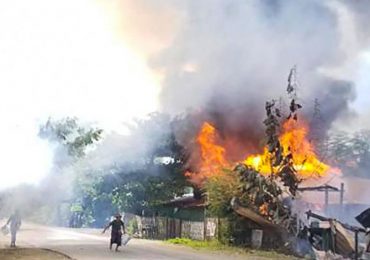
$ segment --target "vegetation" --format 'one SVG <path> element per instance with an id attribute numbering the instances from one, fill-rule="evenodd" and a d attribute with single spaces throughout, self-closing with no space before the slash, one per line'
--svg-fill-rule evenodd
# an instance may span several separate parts
<path id="1" fill-rule="evenodd" d="M 223 169 L 223 174 L 217 174 L 212 177 L 208 179 L 205 185 L 205 189 L 207 192 L 209 207 L 208 209 L 212 216 L 224 217 L 229 215 L 231 210 L 230 207 L 230 202 L 232 198 L 240 195 L 240 186 L 241 184 L 237 175 L 232 171 L 227 169 Z"/>
<path id="2" fill-rule="evenodd" d="M 367 170 L 370 166 L 370 131 L 362 131 L 353 133 L 340 132 L 332 134 L 328 140 L 323 144 L 321 148 L 321 152 L 330 162 L 332 164 L 340 168 L 345 175 L 357 176 L 358 177 L 370 178 L 370 175 Z"/>
<path id="3" fill-rule="evenodd" d="M 138 230 L 138 224 L 136 218 L 132 218 L 134 219 L 131 219 L 128 223 L 126 228 L 129 235 L 134 235 Z"/>
<path id="4" fill-rule="evenodd" d="M 80 126 L 79 121 L 75 118 L 71 118 L 67 117 L 59 120 L 55 120 L 49 119 L 40 129 L 39 135 L 44 138 L 56 143 L 60 144 L 67 149 L 68 152 L 71 157 L 80 158 L 84 156 L 87 148 L 91 145 L 98 141 L 102 138 L 102 134 L 103 130 L 98 128 L 86 127 Z"/>
<path id="5" fill-rule="evenodd" d="M 49 120 L 40 128 L 40 136 L 58 145 L 56 159 L 62 175 L 73 171 L 72 187 L 73 193 L 70 203 L 69 212 L 65 213 L 70 215 L 70 226 L 78 227 L 83 226 L 100 226 L 104 225 L 108 217 L 118 211 L 123 211 L 141 215 L 143 210 L 167 201 L 183 194 L 186 181 L 183 171 L 187 158 L 184 148 L 178 144 L 172 130 L 172 121 L 166 115 L 158 114 L 153 114 L 148 118 L 126 126 L 130 129 L 130 136 L 121 136 L 123 155 L 116 161 L 112 160 L 103 167 L 91 166 L 88 152 L 95 149 L 99 155 L 99 148 L 104 143 L 98 144 L 102 137 L 103 130 L 83 125 L 76 119 L 68 118 L 57 120 Z"/>
<path id="6" fill-rule="evenodd" d="M 85 177 L 80 180 L 77 193 L 79 197 L 84 197 L 84 202 L 85 212 L 91 212 L 95 217 L 94 226 L 101 226 L 104 221 L 104 216 L 98 213 L 103 212 L 105 216 L 108 216 L 116 211 L 123 211 L 141 215 L 144 210 L 172 199 L 183 194 L 186 181 L 183 171 L 183 166 L 186 161 L 186 156 L 183 149 L 176 141 L 172 132 L 168 131 L 161 132 L 158 128 L 164 123 L 165 118 L 159 115 L 154 115 L 146 121 L 142 121 L 138 123 L 134 129 L 131 125 L 131 131 L 134 136 L 130 136 L 129 142 L 135 142 L 130 146 L 135 147 L 146 146 L 146 151 L 133 161 L 125 162 L 119 165 L 111 165 L 98 173 L 96 169 L 85 172 Z M 160 158 L 171 158 L 169 163 L 161 162 Z"/>
<path id="7" fill-rule="evenodd" d="M 183 238 L 173 238 L 175 239 L 170 239 L 165 242 L 177 245 L 188 246 L 195 249 L 200 250 L 224 251 L 234 254 L 240 254 L 245 255 L 251 257 L 261 257 L 271 259 L 297 259 L 295 257 L 279 253 L 275 251 L 257 250 L 238 247 L 225 245 L 220 242 L 216 240 L 210 240 L 200 241 Z"/>
<path id="8" fill-rule="evenodd" d="M 172 244 L 189 246 L 196 249 L 200 249 L 202 248 L 207 249 L 218 250 L 231 249 L 235 249 L 221 243 L 217 240 L 193 240 L 186 238 L 173 238 L 175 239 L 171 239 L 167 240 L 167 242 Z"/>

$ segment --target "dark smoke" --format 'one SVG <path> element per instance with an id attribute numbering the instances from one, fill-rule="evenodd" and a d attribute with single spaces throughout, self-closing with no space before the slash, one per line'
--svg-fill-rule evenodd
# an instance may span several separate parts
<path id="1" fill-rule="evenodd" d="M 201 117 L 214 123 L 224 138 L 233 137 L 229 142 L 245 146 L 258 146 L 262 136 L 265 101 L 286 96 L 287 75 L 292 66 L 297 65 L 299 85 L 298 96 L 304 107 L 304 112 L 310 122 L 313 112 L 313 102 L 316 97 L 320 101 L 323 120 L 323 135 L 339 117 L 351 114 L 350 102 L 354 100 L 355 94 L 354 84 L 336 75 L 335 71 L 355 59 L 368 41 L 369 33 L 358 24 L 364 21 L 364 12 L 360 5 L 342 1 L 243 1 L 225 0 L 219 1 L 210 0 L 206 1 L 190 1 L 172 2 L 172 8 L 181 10 L 184 15 L 183 22 L 171 45 L 152 58 L 151 64 L 154 68 L 166 71 L 161 96 L 161 109 L 166 112 L 181 113 L 190 108 L 197 111 L 197 120 Z"/>

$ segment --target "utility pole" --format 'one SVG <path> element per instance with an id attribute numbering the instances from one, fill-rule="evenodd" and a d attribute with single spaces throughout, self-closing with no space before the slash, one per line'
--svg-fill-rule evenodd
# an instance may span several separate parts
<path id="1" fill-rule="evenodd" d="M 343 209 L 344 197 L 344 183 L 341 183 L 340 192 L 340 205 Z"/>
<path id="2" fill-rule="evenodd" d="M 329 191 L 327 186 L 325 189 L 325 211 L 328 211 L 329 199 Z"/>

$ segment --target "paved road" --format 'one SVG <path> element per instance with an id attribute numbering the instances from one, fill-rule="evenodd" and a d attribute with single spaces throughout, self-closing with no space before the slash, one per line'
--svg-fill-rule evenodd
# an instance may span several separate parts
<path id="1" fill-rule="evenodd" d="M 100 230 L 88 229 L 73 229 L 48 227 L 31 224 L 25 224 L 19 233 L 17 242 L 20 247 L 37 247 L 53 249 L 66 254 L 70 256 L 74 259 L 82 260 L 127 259 L 154 259 L 167 260 L 171 259 L 192 260 L 244 259 L 246 259 L 246 256 L 232 255 L 226 253 L 206 252 L 180 246 L 166 244 L 162 242 L 158 241 L 135 239 L 131 240 L 127 246 L 122 248 L 120 252 L 109 251 L 108 246 L 109 234 L 101 234 Z M 7 247 L 9 237 L 0 236 L 0 247 Z M 248 259 L 264 259 L 257 257 L 248 257 Z"/>

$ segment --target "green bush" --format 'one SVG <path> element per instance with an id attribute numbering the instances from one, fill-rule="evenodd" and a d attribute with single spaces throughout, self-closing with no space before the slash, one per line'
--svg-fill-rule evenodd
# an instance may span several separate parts
<path id="1" fill-rule="evenodd" d="M 200 248 L 213 249 L 223 249 L 226 247 L 219 242 L 220 241 L 214 240 L 208 240 L 202 241 L 198 240 L 194 240 L 186 238 L 173 238 L 175 239 L 171 239 L 167 240 L 167 242 L 173 244 L 189 246 L 193 248 L 200 249 Z"/>
<path id="2" fill-rule="evenodd" d="M 203 241 L 193 240 L 186 238 L 173 238 L 175 239 L 170 239 L 165 242 L 173 244 L 188 246 L 197 249 L 213 250 L 214 251 L 219 250 L 227 252 L 234 254 L 243 255 L 248 259 L 275 259 L 288 260 L 299 259 L 293 256 L 282 254 L 272 250 L 268 251 L 264 250 L 256 250 L 248 248 L 231 246 L 225 245 L 216 240 L 207 240 Z"/>
<path id="3" fill-rule="evenodd" d="M 130 220 L 127 225 L 127 230 L 128 234 L 132 235 L 136 233 L 138 230 L 138 224 L 136 218 L 134 218 Z"/>
<path id="4" fill-rule="evenodd" d="M 207 195 L 209 207 L 208 208 L 209 212 L 212 216 L 223 217 L 227 217 L 231 211 L 230 206 L 230 202 L 233 197 L 241 197 L 240 190 L 240 182 L 238 176 L 232 171 L 228 170 L 224 170 L 221 174 L 216 174 L 208 179 L 205 185 L 205 190 L 207 191 Z"/>

